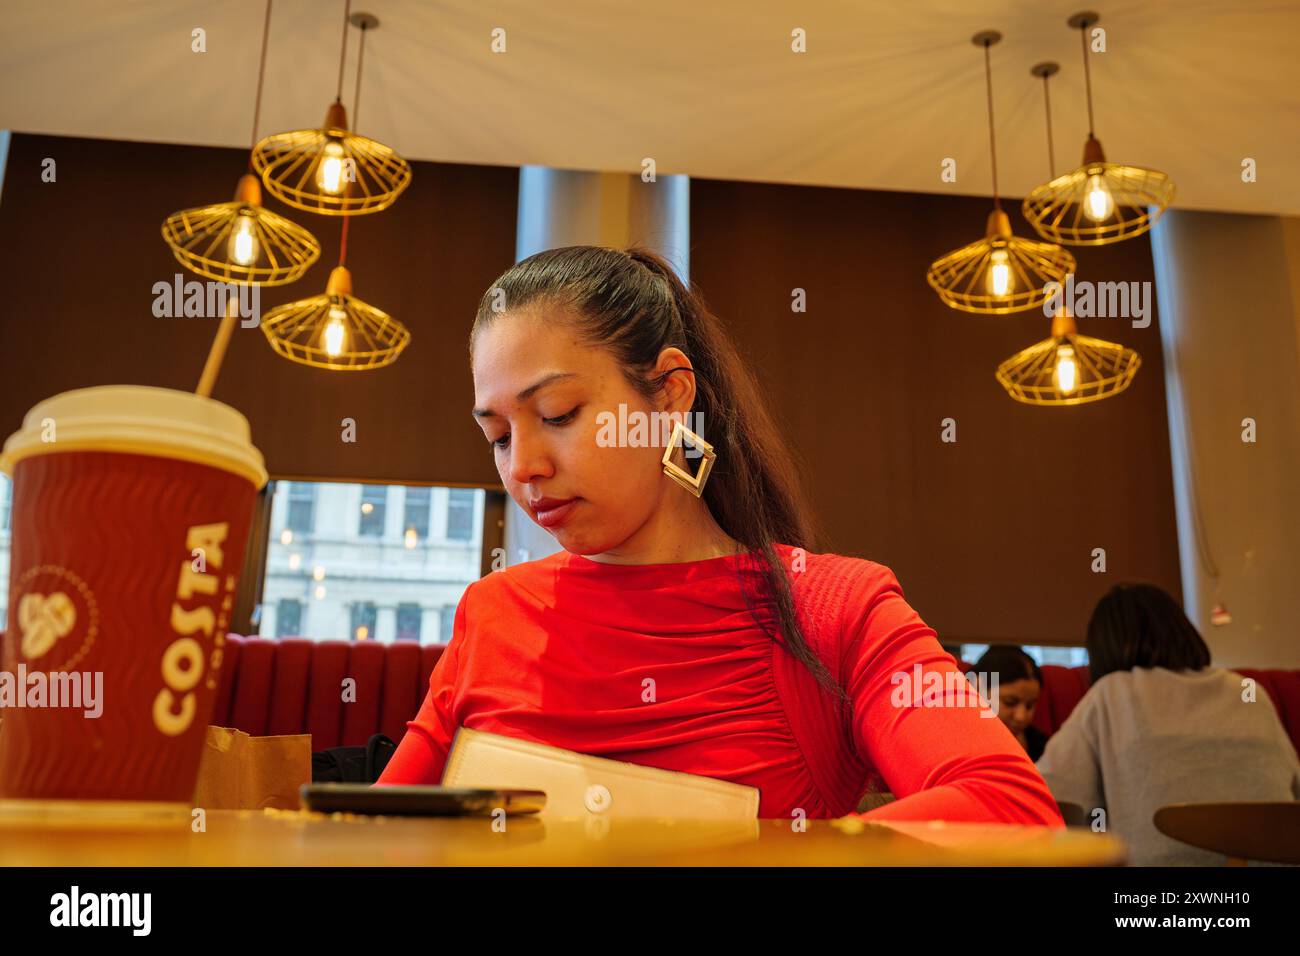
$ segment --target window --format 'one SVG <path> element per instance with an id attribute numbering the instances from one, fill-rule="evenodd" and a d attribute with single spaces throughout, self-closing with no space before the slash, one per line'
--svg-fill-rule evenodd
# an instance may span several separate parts
<path id="1" fill-rule="evenodd" d="M 387 494 L 388 489 L 386 485 L 363 485 L 361 498 L 359 535 L 371 537 L 382 537 L 385 525 Z"/>
<path id="2" fill-rule="evenodd" d="M 286 527 L 293 532 L 310 533 L 315 530 L 315 515 L 316 487 L 313 483 L 299 482 L 289 483 Z"/>
<path id="3" fill-rule="evenodd" d="M 275 637 L 295 636 L 300 635 L 302 630 L 302 601 L 286 598 L 278 601 L 276 607 Z"/>
<path id="4" fill-rule="evenodd" d="M 476 499 L 481 492 L 471 489 L 454 488 L 449 490 L 446 537 L 450 540 L 469 541 L 473 536 L 473 522 Z"/>
<path id="5" fill-rule="evenodd" d="M 10 554 L 10 535 L 12 519 L 12 485 L 7 476 L 0 475 L 0 628 L 4 628 L 7 617 L 7 606 Z"/>
<path id="6" fill-rule="evenodd" d="M 1070 667 L 1087 666 L 1089 662 L 1087 650 L 1083 647 L 1035 646 L 1023 646 L 1023 650 L 1039 665 L 1049 664 Z M 960 658 L 972 664 L 989 648 L 988 644 L 962 644 Z"/>
<path id="7" fill-rule="evenodd" d="M 377 609 L 375 604 L 371 602 L 360 602 L 353 605 L 351 611 L 351 619 L 350 636 L 355 640 L 370 640 L 375 638 L 377 619 Z"/>
<path id="8" fill-rule="evenodd" d="M 439 642 L 445 644 L 451 640 L 453 632 L 454 616 L 456 607 L 452 605 L 445 605 L 440 610 Z"/>
<path id="9" fill-rule="evenodd" d="M 417 542 L 428 537 L 430 512 L 431 495 L 432 489 L 425 487 L 407 487 L 406 494 L 403 528 L 404 533 L 409 539 L 412 531 Z"/>
<path id="10" fill-rule="evenodd" d="M 356 641 L 358 627 L 365 626 L 366 640 L 401 640 L 433 645 L 450 637 L 452 619 L 441 614 L 444 605 L 453 613 L 467 586 L 481 576 L 486 492 L 480 489 L 454 489 L 470 522 L 463 541 L 444 538 L 442 509 L 453 489 L 335 482 L 278 482 L 272 491 L 277 503 L 269 531 L 260 601 L 266 610 L 257 630 L 264 636 L 302 636 L 315 641 Z M 290 501 L 302 502 L 300 514 L 310 507 L 313 521 L 311 533 L 290 529 L 291 513 Z M 0 571 L 4 571 L 4 536 L 0 533 Z M 297 605 L 293 611 L 276 611 L 289 600 Z M 359 512 L 359 504 L 371 506 Z M 6 597 L 0 586 L 0 602 Z"/>
<path id="11" fill-rule="evenodd" d="M 400 641 L 412 641 L 419 642 L 422 622 L 422 608 L 417 604 L 399 604 L 397 610 L 397 628 L 396 639 Z"/>

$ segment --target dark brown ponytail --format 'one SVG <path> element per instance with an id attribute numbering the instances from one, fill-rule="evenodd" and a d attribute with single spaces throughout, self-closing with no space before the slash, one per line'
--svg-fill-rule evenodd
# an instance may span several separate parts
<path id="1" fill-rule="evenodd" d="M 748 555 L 764 586 L 751 605 L 756 620 L 843 703 L 848 699 L 825 665 L 809 648 L 798 622 L 787 573 L 774 545 L 779 543 L 816 551 L 820 541 L 798 479 L 797 464 L 763 399 L 755 377 L 697 291 L 688 288 L 663 257 L 640 247 L 625 251 L 587 245 L 546 250 L 516 264 L 500 276 L 481 301 L 470 337 L 471 352 L 479 330 L 498 318 L 503 300 L 507 311 L 538 302 L 551 303 L 578 316 L 578 332 L 591 344 L 612 350 L 631 386 L 651 399 L 663 384 L 649 375 L 663 348 L 677 347 L 689 357 L 695 370 L 696 397 L 691 412 L 700 416 L 717 457 L 702 497 L 721 529 L 748 549 Z M 773 635 L 766 623 L 774 614 L 780 631 Z"/>

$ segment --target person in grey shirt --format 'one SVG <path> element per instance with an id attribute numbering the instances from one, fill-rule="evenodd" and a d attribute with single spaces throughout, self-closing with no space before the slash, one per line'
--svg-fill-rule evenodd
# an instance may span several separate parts
<path id="1" fill-rule="evenodd" d="M 1091 687 L 1048 743 L 1037 767 L 1057 800 L 1082 806 L 1089 824 L 1121 837 L 1128 844 L 1131 865 L 1224 865 L 1226 857 L 1170 839 L 1155 828 L 1152 817 L 1159 807 L 1175 803 L 1300 800 L 1300 761 L 1265 690 L 1236 672 L 1211 666 L 1210 650 L 1177 603 L 1165 591 L 1150 585 L 1119 585 L 1106 594 L 1094 609 L 1087 632 Z"/>

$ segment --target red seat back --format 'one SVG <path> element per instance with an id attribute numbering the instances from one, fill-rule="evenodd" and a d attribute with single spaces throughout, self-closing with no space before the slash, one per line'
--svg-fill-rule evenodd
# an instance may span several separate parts
<path id="1" fill-rule="evenodd" d="M 431 672 L 445 647 L 404 642 L 386 643 L 338 641 L 313 641 L 301 638 L 271 639 L 230 634 L 228 640 L 211 723 L 236 728 L 253 735 L 311 734 L 315 752 L 332 747 L 363 745 L 374 733 L 382 733 L 399 742 L 423 701 Z"/>

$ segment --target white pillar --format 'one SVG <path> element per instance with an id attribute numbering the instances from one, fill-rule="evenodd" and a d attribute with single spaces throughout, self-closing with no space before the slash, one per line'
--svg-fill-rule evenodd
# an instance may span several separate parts
<path id="1" fill-rule="evenodd" d="M 449 496 L 449 489 L 445 487 L 436 487 L 432 490 L 429 534 L 430 540 L 441 541 L 446 539 Z"/>
<path id="2" fill-rule="evenodd" d="M 1280 217 L 1173 210 L 1164 215 L 1151 232 L 1158 296 L 1185 609 L 1221 666 L 1300 667 L 1300 647 L 1293 637 L 1300 616 L 1300 591 L 1295 586 L 1296 568 L 1300 566 L 1300 498 L 1295 493 L 1300 472 L 1300 224 Z M 1216 599 L 1213 571 L 1218 571 L 1218 594 L 1233 619 L 1229 625 L 1212 626 L 1209 615 Z M 1243 441 L 1246 418 L 1255 421 L 1256 441 Z"/>
<path id="3" fill-rule="evenodd" d="M 422 607 L 420 638 L 421 645 L 445 642 L 448 636 L 443 636 L 439 634 L 440 607 L 427 607 Z"/>
<path id="4" fill-rule="evenodd" d="M 323 537 L 356 538 L 360 512 L 360 491 L 357 485 L 325 482 L 317 485 L 314 522 L 317 535 Z"/>
<path id="5" fill-rule="evenodd" d="M 396 636 L 396 607 L 391 605 L 377 607 L 375 634 L 371 638 L 382 643 L 394 643 Z"/>
<path id="6" fill-rule="evenodd" d="M 272 502 L 270 527 L 272 540 L 278 540 L 279 532 L 286 527 L 287 523 L 288 491 L 289 481 L 277 481 Z"/>
<path id="7" fill-rule="evenodd" d="M 268 602 L 263 604 L 258 629 L 258 633 L 263 636 L 272 637 L 276 636 L 276 628 L 278 609 L 277 604 Z"/>

